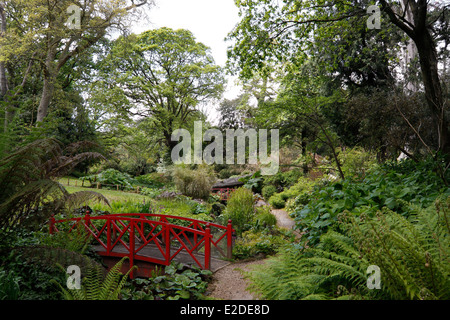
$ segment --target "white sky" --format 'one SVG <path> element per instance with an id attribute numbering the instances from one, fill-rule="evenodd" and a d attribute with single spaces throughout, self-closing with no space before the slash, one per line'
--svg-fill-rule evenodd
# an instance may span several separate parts
<path id="1" fill-rule="evenodd" d="M 133 32 L 138 33 L 151 29 L 163 27 L 168 27 L 174 29 L 186 29 L 191 31 L 195 36 L 197 41 L 201 42 L 210 48 L 216 63 L 221 66 L 225 66 L 227 55 L 227 48 L 230 44 L 224 40 L 227 35 L 239 21 L 238 10 L 235 5 L 233 0 L 156 0 L 156 6 L 149 13 L 149 22 L 136 22 L 133 27 Z M 236 97 L 240 91 L 234 84 L 234 79 L 229 79 L 227 89 L 223 97 L 230 99 Z M 214 123 L 217 117 L 212 107 L 209 113 L 209 120 Z"/>

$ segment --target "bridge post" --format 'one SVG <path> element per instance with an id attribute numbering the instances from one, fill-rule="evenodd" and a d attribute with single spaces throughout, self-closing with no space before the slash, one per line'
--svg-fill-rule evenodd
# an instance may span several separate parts
<path id="1" fill-rule="evenodd" d="M 111 219 L 109 218 L 107 218 L 107 253 L 109 256 L 111 249 Z"/>
<path id="2" fill-rule="evenodd" d="M 89 210 L 88 212 L 87 210 L 84 218 L 85 224 L 86 229 L 89 230 L 90 218 Z"/>
<path id="3" fill-rule="evenodd" d="M 53 213 L 49 221 L 49 233 L 52 234 L 54 233 L 55 229 L 55 220 L 54 215 Z"/>
<path id="4" fill-rule="evenodd" d="M 232 259 L 232 245 L 233 245 L 232 241 L 233 231 L 232 224 L 232 220 L 230 219 L 228 220 L 227 229 L 227 257 L 228 259 Z"/>
<path id="5" fill-rule="evenodd" d="M 130 269 L 133 268 L 134 264 L 135 243 L 134 226 L 134 222 L 130 220 L 129 242 L 129 260 L 130 258 L 129 265 Z M 134 279 L 134 273 L 132 269 L 130 273 L 130 278 L 133 279 Z"/>
<path id="6" fill-rule="evenodd" d="M 168 266 L 170 263 L 171 248 L 170 233 L 170 226 L 166 223 L 163 225 L 165 226 L 165 230 L 164 237 L 166 248 L 166 262 Z"/>
<path id="7" fill-rule="evenodd" d="M 205 269 L 210 270 L 211 256 L 211 235 L 210 224 L 208 223 L 206 224 L 205 233 Z"/>

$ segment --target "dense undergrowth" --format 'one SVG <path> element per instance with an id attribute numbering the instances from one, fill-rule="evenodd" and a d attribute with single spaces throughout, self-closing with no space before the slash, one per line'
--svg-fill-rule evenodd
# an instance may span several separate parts
<path id="1" fill-rule="evenodd" d="M 367 172 L 364 178 L 332 182 L 319 182 L 307 196 L 302 195 L 296 200 L 297 206 L 291 215 L 296 218 L 297 228 L 307 232 L 301 243 L 286 246 L 264 266 L 249 274 L 253 284 L 253 290 L 266 299 L 449 299 L 450 295 L 450 191 L 434 171 L 432 162 L 415 163 L 410 161 L 405 161 L 398 164 L 386 164 Z M 370 265 L 379 266 L 381 275 L 381 289 L 368 289 L 368 278 L 367 269 Z"/>

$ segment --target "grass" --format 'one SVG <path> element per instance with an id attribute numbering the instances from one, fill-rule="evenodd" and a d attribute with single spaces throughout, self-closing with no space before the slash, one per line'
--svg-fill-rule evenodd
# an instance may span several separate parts
<path id="1" fill-rule="evenodd" d="M 70 186 L 65 186 L 66 190 L 70 193 L 81 191 L 94 191 L 100 193 L 106 197 L 110 202 L 125 202 L 130 201 L 143 202 L 145 198 L 147 202 L 149 197 L 139 194 L 113 190 L 78 187 Z"/>
<path id="2" fill-rule="evenodd" d="M 94 209 L 92 210 L 108 211 L 112 213 L 135 213 L 139 211 L 137 208 L 139 204 L 150 201 L 149 197 L 140 194 L 128 192 L 105 189 L 89 188 L 87 187 L 90 185 L 88 181 L 85 182 L 85 187 L 81 187 L 81 181 L 74 178 L 68 178 L 66 177 L 59 180 L 64 186 L 69 193 L 74 193 L 80 191 L 95 191 L 105 196 L 111 205 L 110 207 L 103 203 L 99 203 L 95 201 L 89 201 L 84 204 Z M 77 181 L 77 186 L 75 186 L 75 181 Z"/>

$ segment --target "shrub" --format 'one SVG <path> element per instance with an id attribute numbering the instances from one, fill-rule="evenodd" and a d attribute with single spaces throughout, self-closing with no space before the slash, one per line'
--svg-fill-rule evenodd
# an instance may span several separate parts
<path id="1" fill-rule="evenodd" d="M 281 193 L 275 194 L 269 198 L 269 204 L 273 206 L 276 209 L 280 209 L 284 208 L 286 201 L 282 198 L 282 194 Z"/>
<path id="2" fill-rule="evenodd" d="M 376 157 L 372 154 L 359 147 L 356 147 L 343 150 L 338 149 L 338 160 L 342 163 L 341 168 L 346 178 L 355 177 L 364 177 L 367 171 L 368 171 L 376 165 Z"/>
<path id="3" fill-rule="evenodd" d="M 253 219 L 254 215 L 254 201 L 253 194 L 248 188 L 241 187 L 232 192 L 230 197 L 228 200 L 225 212 L 226 219 L 231 219 L 236 230 L 239 234 L 243 231 L 248 230 Z"/>
<path id="4" fill-rule="evenodd" d="M 144 175 L 138 176 L 135 179 L 138 183 L 146 187 L 151 188 L 160 188 L 169 183 L 169 178 L 164 173 L 160 173 L 154 172 L 153 173 L 149 173 Z"/>
<path id="5" fill-rule="evenodd" d="M 65 300 L 118 300 L 122 289 L 126 282 L 128 276 L 131 271 L 138 267 L 136 266 L 129 269 L 125 275 L 122 275 L 121 270 L 123 263 L 129 257 L 124 257 L 111 268 L 106 276 L 104 276 L 104 267 L 94 264 L 85 272 L 86 274 L 81 283 L 81 289 L 67 289 L 58 282 L 54 280 L 54 281 L 60 288 L 63 294 Z"/>
<path id="6" fill-rule="evenodd" d="M 129 174 L 121 172 L 117 170 L 113 169 L 107 169 L 97 174 L 86 176 L 81 179 L 84 180 L 88 180 L 92 183 L 99 183 L 108 187 L 115 188 L 117 185 L 132 189 L 134 180 Z"/>
<path id="7" fill-rule="evenodd" d="M 264 206 L 256 208 L 256 214 L 254 219 L 255 221 L 255 225 L 256 227 L 265 228 L 269 228 L 273 227 L 277 224 L 277 220 L 275 216 L 271 213 L 270 207 L 266 206 Z"/>
<path id="8" fill-rule="evenodd" d="M 201 166 L 195 170 L 179 166 L 175 168 L 173 172 L 173 176 L 174 182 L 178 191 L 187 196 L 198 199 L 208 199 L 212 186 L 216 180 L 216 179 L 213 173 L 209 168 L 205 166 Z"/>
<path id="9" fill-rule="evenodd" d="M 272 185 L 267 185 L 262 188 L 262 196 L 268 201 L 272 195 L 276 193 L 277 191 L 276 187 Z"/>
<path id="10" fill-rule="evenodd" d="M 242 236 L 237 240 L 233 249 L 233 254 L 234 258 L 239 259 L 245 259 L 261 255 L 265 256 L 274 254 L 278 252 L 284 245 L 288 244 L 290 240 L 289 236 L 278 231 L 260 230 L 251 229 L 242 233 Z"/>
<path id="11" fill-rule="evenodd" d="M 317 183 L 305 177 L 301 176 L 294 185 L 293 184 L 290 188 L 272 196 L 269 200 L 269 202 L 274 208 L 278 209 L 285 208 L 287 200 L 295 198 L 301 194 L 305 197 L 307 195 L 311 192 L 316 184 Z"/>

